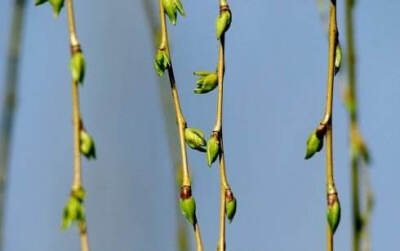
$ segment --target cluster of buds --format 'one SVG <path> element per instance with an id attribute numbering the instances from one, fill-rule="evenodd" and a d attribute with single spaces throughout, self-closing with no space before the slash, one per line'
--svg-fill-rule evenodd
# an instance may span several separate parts
<path id="1" fill-rule="evenodd" d="M 85 211 L 84 206 L 85 190 L 81 187 L 79 188 L 71 191 L 71 193 L 67 202 L 64 208 L 63 213 L 61 228 L 64 230 L 70 227 L 70 226 L 73 222 L 77 222 L 79 226 L 81 226 L 85 224 Z"/>
<path id="2" fill-rule="evenodd" d="M 185 16 L 185 12 L 183 6 L 180 1 L 181 0 L 163 0 L 162 3 L 166 13 L 171 23 L 175 25 L 177 21 L 177 15 L 178 11 L 182 16 Z"/>
<path id="3" fill-rule="evenodd" d="M 64 0 L 36 0 L 35 3 L 35 5 L 41 5 L 47 2 L 49 2 L 53 9 L 54 16 L 57 17 L 58 17 L 59 14 L 64 5 Z"/>

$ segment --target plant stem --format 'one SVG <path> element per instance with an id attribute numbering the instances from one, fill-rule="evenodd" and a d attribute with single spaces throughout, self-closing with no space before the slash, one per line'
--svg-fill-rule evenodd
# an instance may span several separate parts
<path id="1" fill-rule="evenodd" d="M 353 18 L 355 0 L 346 0 L 345 10 L 346 22 L 347 51 L 348 61 L 348 86 L 347 101 L 350 107 L 349 112 L 350 121 L 349 134 L 350 146 L 356 145 L 358 141 L 362 140 L 358 128 L 358 116 L 356 88 L 356 58 L 355 51 L 354 28 L 354 16 Z M 353 226 L 352 233 L 352 242 L 353 251 L 361 251 L 361 246 L 362 238 L 364 238 L 367 244 L 370 242 L 367 228 L 362 216 L 360 201 L 361 201 L 360 194 L 360 177 L 359 169 L 361 168 L 360 163 L 359 156 L 353 153 L 350 157 L 351 159 L 351 167 L 352 213 Z M 364 218 L 369 219 L 372 208 L 371 210 L 368 205 L 367 206 Z M 366 198 L 367 204 L 372 194 L 368 186 L 366 193 Z"/>
<path id="2" fill-rule="evenodd" d="M 173 167 L 173 175 L 174 177 L 173 182 L 173 186 L 176 191 L 180 191 L 181 181 L 180 168 L 178 164 L 178 159 L 179 157 L 177 153 L 178 152 L 177 148 L 175 144 L 175 138 L 177 138 L 172 117 L 173 106 L 168 102 L 168 100 L 165 95 L 162 95 L 168 87 L 164 85 L 165 81 L 158 77 L 160 83 L 159 88 L 159 96 L 161 103 L 161 107 L 166 117 L 165 122 L 165 127 L 167 132 L 168 138 L 169 150 L 171 159 L 171 163 Z M 176 231 L 178 251 L 189 251 L 188 234 L 187 228 L 184 220 L 181 216 L 180 210 L 178 204 L 176 204 Z M 154 15 L 154 5 L 152 1 L 142 0 L 144 12 L 145 12 L 148 25 L 152 31 L 152 38 L 155 43 L 158 43 L 159 35 L 159 24 L 157 21 L 156 15 Z M 176 198 L 179 200 L 179 197 Z"/>
<path id="3" fill-rule="evenodd" d="M 170 63 L 168 69 L 167 68 L 170 82 L 172 98 L 173 98 L 174 105 L 178 127 L 178 131 L 182 163 L 182 187 L 187 186 L 191 186 L 190 172 L 189 172 L 187 156 L 186 145 L 184 133 L 187 126 L 187 124 L 182 111 L 180 103 L 178 90 L 177 90 L 173 67 L 172 60 L 170 56 L 170 52 L 168 36 L 168 32 L 166 24 L 166 19 L 165 12 L 162 0 L 159 0 L 160 15 L 161 33 L 162 37 L 161 39 L 160 50 L 165 50 L 168 55 L 170 59 Z M 197 251 L 203 251 L 203 247 L 200 229 L 198 221 L 196 221 L 194 227 Z"/>
<path id="4" fill-rule="evenodd" d="M 81 119 L 80 112 L 79 98 L 78 81 L 72 80 L 72 109 L 73 113 L 74 151 L 74 177 L 72 186 L 72 190 L 79 190 L 82 186 L 81 163 L 80 140 Z M 68 23 L 70 40 L 71 56 L 73 56 L 73 54 L 81 51 L 80 45 L 76 31 L 75 24 L 75 20 L 73 4 L 73 0 L 67 0 L 67 7 Z M 80 231 L 81 251 L 90 251 L 87 232 L 87 228 L 86 223 L 79 225 Z"/>
<path id="5" fill-rule="evenodd" d="M 223 143 L 222 123 L 223 113 L 223 94 L 225 66 L 225 34 L 222 34 L 219 41 L 219 54 L 217 74 L 218 74 L 218 84 L 217 105 L 216 120 L 215 125 L 213 131 L 214 134 L 217 134 L 220 144 L 219 162 L 220 176 L 220 198 L 219 237 L 217 247 L 217 251 L 225 251 L 226 247 L 226 222 L 225 218 L 226 198 L 226 191 L 230 189 L 226 173 L 225 158 Z M 219 7 L 221 12 L 223 8 L 229 8 L 228 4 L 226 0 L 219 0 Z"/>
<path id="6" fill-rule="evenodd" d="M 9 161 L 10 151 L 10 147 L 14 121 L 16 97 L 18 78 L 20 51 L 22 41 L 23 23 L 24 25 L 26 0 L 15 0 L 14 3 L 8 47 L 7 64 L 5 74 L 6 72 L 5 87 L 3 101 L 3 110 L 1 114 L 0 156 L 0 250 L 3 250 L 3 238 L 4 218 L 6 183 Z"/>
<path id="7" fill-rule="evenodd" d="M 336 15 L 336 1 L 332 1 L 330 11 L 329 38 L 329 47 L 328 70 L 327 90 L 326 101 L 326 108 L 324 117 L 321 123 L 326 126 L 326 171 L 327 193 L 327 197 L 332 196 L 337 196 L 334 182 L 333 163 L 333 156 L 332 119 L 333 97 L 334 78 L 335 72 L 335 53 L 338 40 L 337 24 Z M 327 251 L 333 251 L 333 234 L 330 228 L 328 222 L 327 233 Z"/>

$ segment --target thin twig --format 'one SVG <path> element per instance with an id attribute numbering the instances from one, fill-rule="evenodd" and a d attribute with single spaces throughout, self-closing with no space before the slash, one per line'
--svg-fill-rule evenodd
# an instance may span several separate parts
<path id="1" fill-rule="evenodd" d="M 338 40 L 337 24 L 336 15 L 336 1 L 332 0 L 330 11 L 329 38 L 329 47 L 328 70 L 327 90 L 326 101 L 326 105 L 325 114 L 323 119 L 321 123 L 326 126 L 326 175 L 327 188 L 328 208 L 337 198 L 337 193 L 334 182 L 333 163 L 332 120 L 333 96 L 334 79 L 335 71 L 335 53 Z M 328 222 L 327 233 L 327 251 L 333 251 L 333 233 Z"/>
<path id="2" fill-rule="evenodd" d="M 181 185 L 180 170 L 178 163 L 178 159 L 177 148 L 174 141 L 177 136 L 171 117 L 173 109 L 171 104 L 167 100 L 166 96 L 162 95 L 167 87 L 163 85 L 165 81 L 159 78 L 158 78 L 160 83 L 159 88 L 159 97 L 161 101 L 161 107 L 165 116 L 166 114 L 165 127 L 167 132 L 170 155 L 172 161 L 173 167 L 173 178 L 174 176 L 173 185 L 175 190 L 178 191 Z M 177 216 L 176 218 L 177 224 L 176 228 L 177 244 L 179 251 L 189 251 L 188 236 L 188 231 L 185 222 L 181 216 L 180 211 L 178 204 L 176 204 L 176 212 Z M 152 31 L 152 40 L 156 43 L 158 43 L 159 35 L 159 24 L 156 17 L 158 17 L 154 13 L 154 6 L 153 2 L 146 0 L 142 0 L 144 12 L 145 12 L 148 25 Z M 176 198 L 179 200 L 179 197 Z"/>
<path id="3" fill-rule="evenodd" d="M 345 10 L 346 20 L 347 53 L 348 59 L 348 87 L 346 96 L 346 100 L 348 107 L 350 120 L 349 133 L 349 142 L 351 147 L 358 145 L 362 142 L 364 144 L 360 135 L 358 123 L 358 116 L 356 88 L 356 60 L 354 34 L 354 23 L 353 16 L 355 0 L 346 0 Z M 361 168 L 359 156 L 357 154 L 351 153 L 351 165 L 352 209 L 352 217 L 353 221 L 352 228 L 352 243 L 353 251 L 361 251 L 362 239 L 367 243 L 370 243 L 367 225 L 362 218 L 369 219 L 370 217 L 370 211 L 368 205 L 365 214 L 366 214 L 364 218 L 361 211 L 360 184 L 360 174 L 359 169 Z M 368 182 L 367 186 L 366 197 L 367 204 L 372 193 Z"/>
<path id="4" fill-rule="evenodd" d="M 5 87 L 3 101 L 3 110 L 1 114 L 1 118 L 0 153 L 0 250 L 3 250 L 4 211 L 5 205 L 6 182 L 8 170 L 10 151 L 10 146 L 14 122 L 16 98 L 18 79 L 20 52 L 22 41 L 22 35 L 25 16 L 25 12 L 26 0 L 15 0 L 10 29 L 10 33 L 8 47 L 8 51 L 6 71 Z"/>
<path id="5" fill-rule="evenodd" d="M 162 36 L 159 50 L 163 50 L 169 55 L 170 61 L 168 68 L 168 73 L 170 82 L 171 90 L 176 116 L 178 127 L 178 131 L 180 147 L 182 163 L 182 187 L 191 187 L 191 182 L 189 169 L 188 164 L 186 146 L 185 137 L 184 135 L 187 124 L 182 111 L 180 103 L 178 91 L 176 87 L 176 81 L 175 79 L 172 61 L 170 56 L 170 52 L 168 36 L 168 32 L 166 24 L 166 19 L 165 12 L 162 0 L 159 0 L 160 16 L 161 30 Z M 203 247 L 200 229 L 197 219 L 194 224 L 195 237 L 196 241 L 197 251 L 203 251 Z"/>
<path id="6" fill-rule="evenodd" d="M 82 187 L 81 166 L 80 138 L 81 122 L 80 110 L 79 99 L 78 80 L 72 80 L 72 99 L 73 121 L 74 143 L 74 177 L 72 187 L 72 191 L 78 190 Z M 69 33 L 71 52 L 71 57 L 73 54 L 81 51 L 80 45 L 76 31 L 75 24 L 75 20 L 73 2 L 72 0 L 67 0 L 67 9 L 68 21 Z M 80 231 L 81 249 L 83 251 L 88 251 L 90 250 L 87 232 L 87 228 L 86 223 L 82 224 L 79 224 Z"/>
<path id="7" fill-rule="evenodd" d="M 215 125 L 213 130 L 213 134 L 215 134 L 219 140 L 220 144 L 219 162 L 220 176 L 220 206 L 219 229 L 219 237 L 217 247 L 217 251 L 225 251 L 226 247 L 226 205 L 226 191 L 231 190 L 228 182 L 226 173 L 225 156 L 223 144 L 223 134 L 222 130 L 223 112 L 223 94 L 225 67 L 225 34 L 222 34 L 219 40 L 219 55 L 217 72 L 218 76 L 218 85 L 217 104 L 217 108 Z M 229 8 L 228 4 L 226 0 L 219 0 L 219 4 L 220 12 L 222 8 Z"/>

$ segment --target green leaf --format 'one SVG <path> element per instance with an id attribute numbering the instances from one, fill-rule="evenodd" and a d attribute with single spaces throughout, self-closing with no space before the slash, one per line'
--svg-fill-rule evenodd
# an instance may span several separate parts
<path id="1" fill-rule="evenodd" d="M 211 167 L 212 163 L 214 163 L 218 156 L 220 151 L 220 148 L 219 141 L 215 135 L 212 135 L 208 141 L 207 144 L 207 162 L 209 167 Z"/>
<path id="2" fill-rule="evenodd" d="M 52 6 L 53 8 L 53 12 L 55 17 L 58 17 L 60 12 L 64 5 L 64 0 L 49 0 L 49 2 Z"/>
<path id="3" fill-rule="evenodd" d="M 334 203 L 332 205 L 328 205 L 327 215 L 327 219 L 329 224 L 329 226 L 333 234 L 334 234 L 340 222 L 341 215 L 341 211 L 340 204 L 338 199 L 336 199 Z"/>
<path id="4" fill-rule="evenodd" d="M 236 213 L 237 202 L 236 198 L 230 199 L 232 200 L 226 202 L 225 207 L 226 215 L 230 223 L 233 219 Z"/>
<path id="5" fill-rule="evenodd" d="M 231 12 L 227 10 L 225 11 L 223 11 L 218 17 L 216 21 L 216 29 L 217 39 L 219 40 L 222 35 L 228 30 L 231 24 Z"/>
<path id="6" fill-rule="evenodd" d="M 203 132 L 199 129 L 193 128 L 186 128 L 185 131 L 185 140 L 188 145 L 193 149 L 198 150 L 202 152 L 205 152 L 204 146 L 206 146 L 206 141 L 205 141 Z"/>
<path id="7" fill-rule="evenodd" d="M 186 199 L 180 199 L 180 207 L 183 215 L 185 216 L 189 223 L 190 223 L 194 226 L 196 222 L 196 205 L 195 201 L 193 197 L 190 197 Z"/>
<path id="8" fill-rule="evenodd" d="M 322 149 L 323 145 L 323 137 L 320 139 L 317 134 L 315 129 L 314 131 L 310 134 L 306 144 L 307 145 L 305 159 L 310 159 L 315 153 L 320 151 Z"/>
<path id="9" fill-rule="evenodd" d="M 85 74 L 85 61 L 84 56 L 81 52 L 77 52 L 73 54 L 70 61 L 70 68 L 72 75 L 72 79 L 80 83 L 83 83 L 84 78 Z"/>

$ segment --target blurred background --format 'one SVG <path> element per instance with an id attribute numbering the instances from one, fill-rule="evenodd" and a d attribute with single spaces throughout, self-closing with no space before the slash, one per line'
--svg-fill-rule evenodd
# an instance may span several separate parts
<path id="1" fill-rule="evenodd" d="M 327 41 L 325 27 L 318 14 L 316 0 L 263 1 L 259 0 L 232 1 L 233 22 L 227 38 L 227 57 L 224 114 L 224 132 L 228 174 L 232 188 L 238 199 L 238 209 L 235 220 L 227 228 L 227 249 L 231 251 L 296 250 L 323 250 L 325 246 L 325 179 L 324 154 L 318 154 L 308 162 L 304 160 L 306 139 L 321 117 L 324 105 L 327 65 Z M 194 251 L 193 233 L 177 211 L 175 167 L 179 164 L 175 121 L 167 79 L 158 77 L 153 69 L 154 35 L 159 24 L 157 0 L 96 1 L 75 1 L 77 28 L 88 66 L 84 87 L 80 89 L 82 114 L 87 128 L 96 139 L 98 160 L 90 162 L 83 160 L 83 175 L 87 196 L 86 207 L 90 241 L 93 251 L 161 251 L 177 250 L 177 229 L 179 224 L 186 224 L 190 245 Z M 59 251 L 80 250 L 76 226 L 64 232 L 60 231 L 61 214 L 72 180 L 72 124 L 68 37 L 65 8 L 58 19 L 54 19 L 49 4 L 35 9 L 33 0 L 27 2 L 21 51 L 17 99 L 5 202 L 4 251 Z M 372 250 L 396 251 L 399 235 L 396 229 L 400 222 L 399 176 L 398 160 L 400 136 L 400 120 L 396 114 L 400 106 L 399 65 L 400 46 L 399 20 L 400 2 L 396 0 L 376 1 L 359 0 L 355 10 L 355 26 L 358 61 L 358 92 L 361 130 L 372 154 L 371 180 L 376 202 L 371 228 Z M 184 113 L 190 126 L 201 128 L 208 135 L 214 123 L 216 94 L 195 96 L 193 92 L 195 85 L 194 70 L 215 70 L 217 55 L 214 23 L 218 11 L 217 1 L 183 1 L 187 16 L 179 19 L 176 27 L 169 26 L 173 60 Z M 348 145 L 348 116 L 342 102 L 343 90 L 347 78 L 345 63 L 336 81 L 334 107 L 334 154 L 336 182 L 342 205 L 342 220 L 335 236 L 336 250 L 351 250 L 351 220 L 349 152 Z M 188 151 L 194 184 L 193 190 L 197 203 L 197 213 L 206 250 L 215 250 L 218 235 L 219 177 L 217 166 L 208 169 L 204 154 Z M 3 0 L 0 9 L 0 84 L 4 91 L 7 50 L 14 1 Z M 338 1 L 340 39 L 345 50 L 343 1 Z"/>

